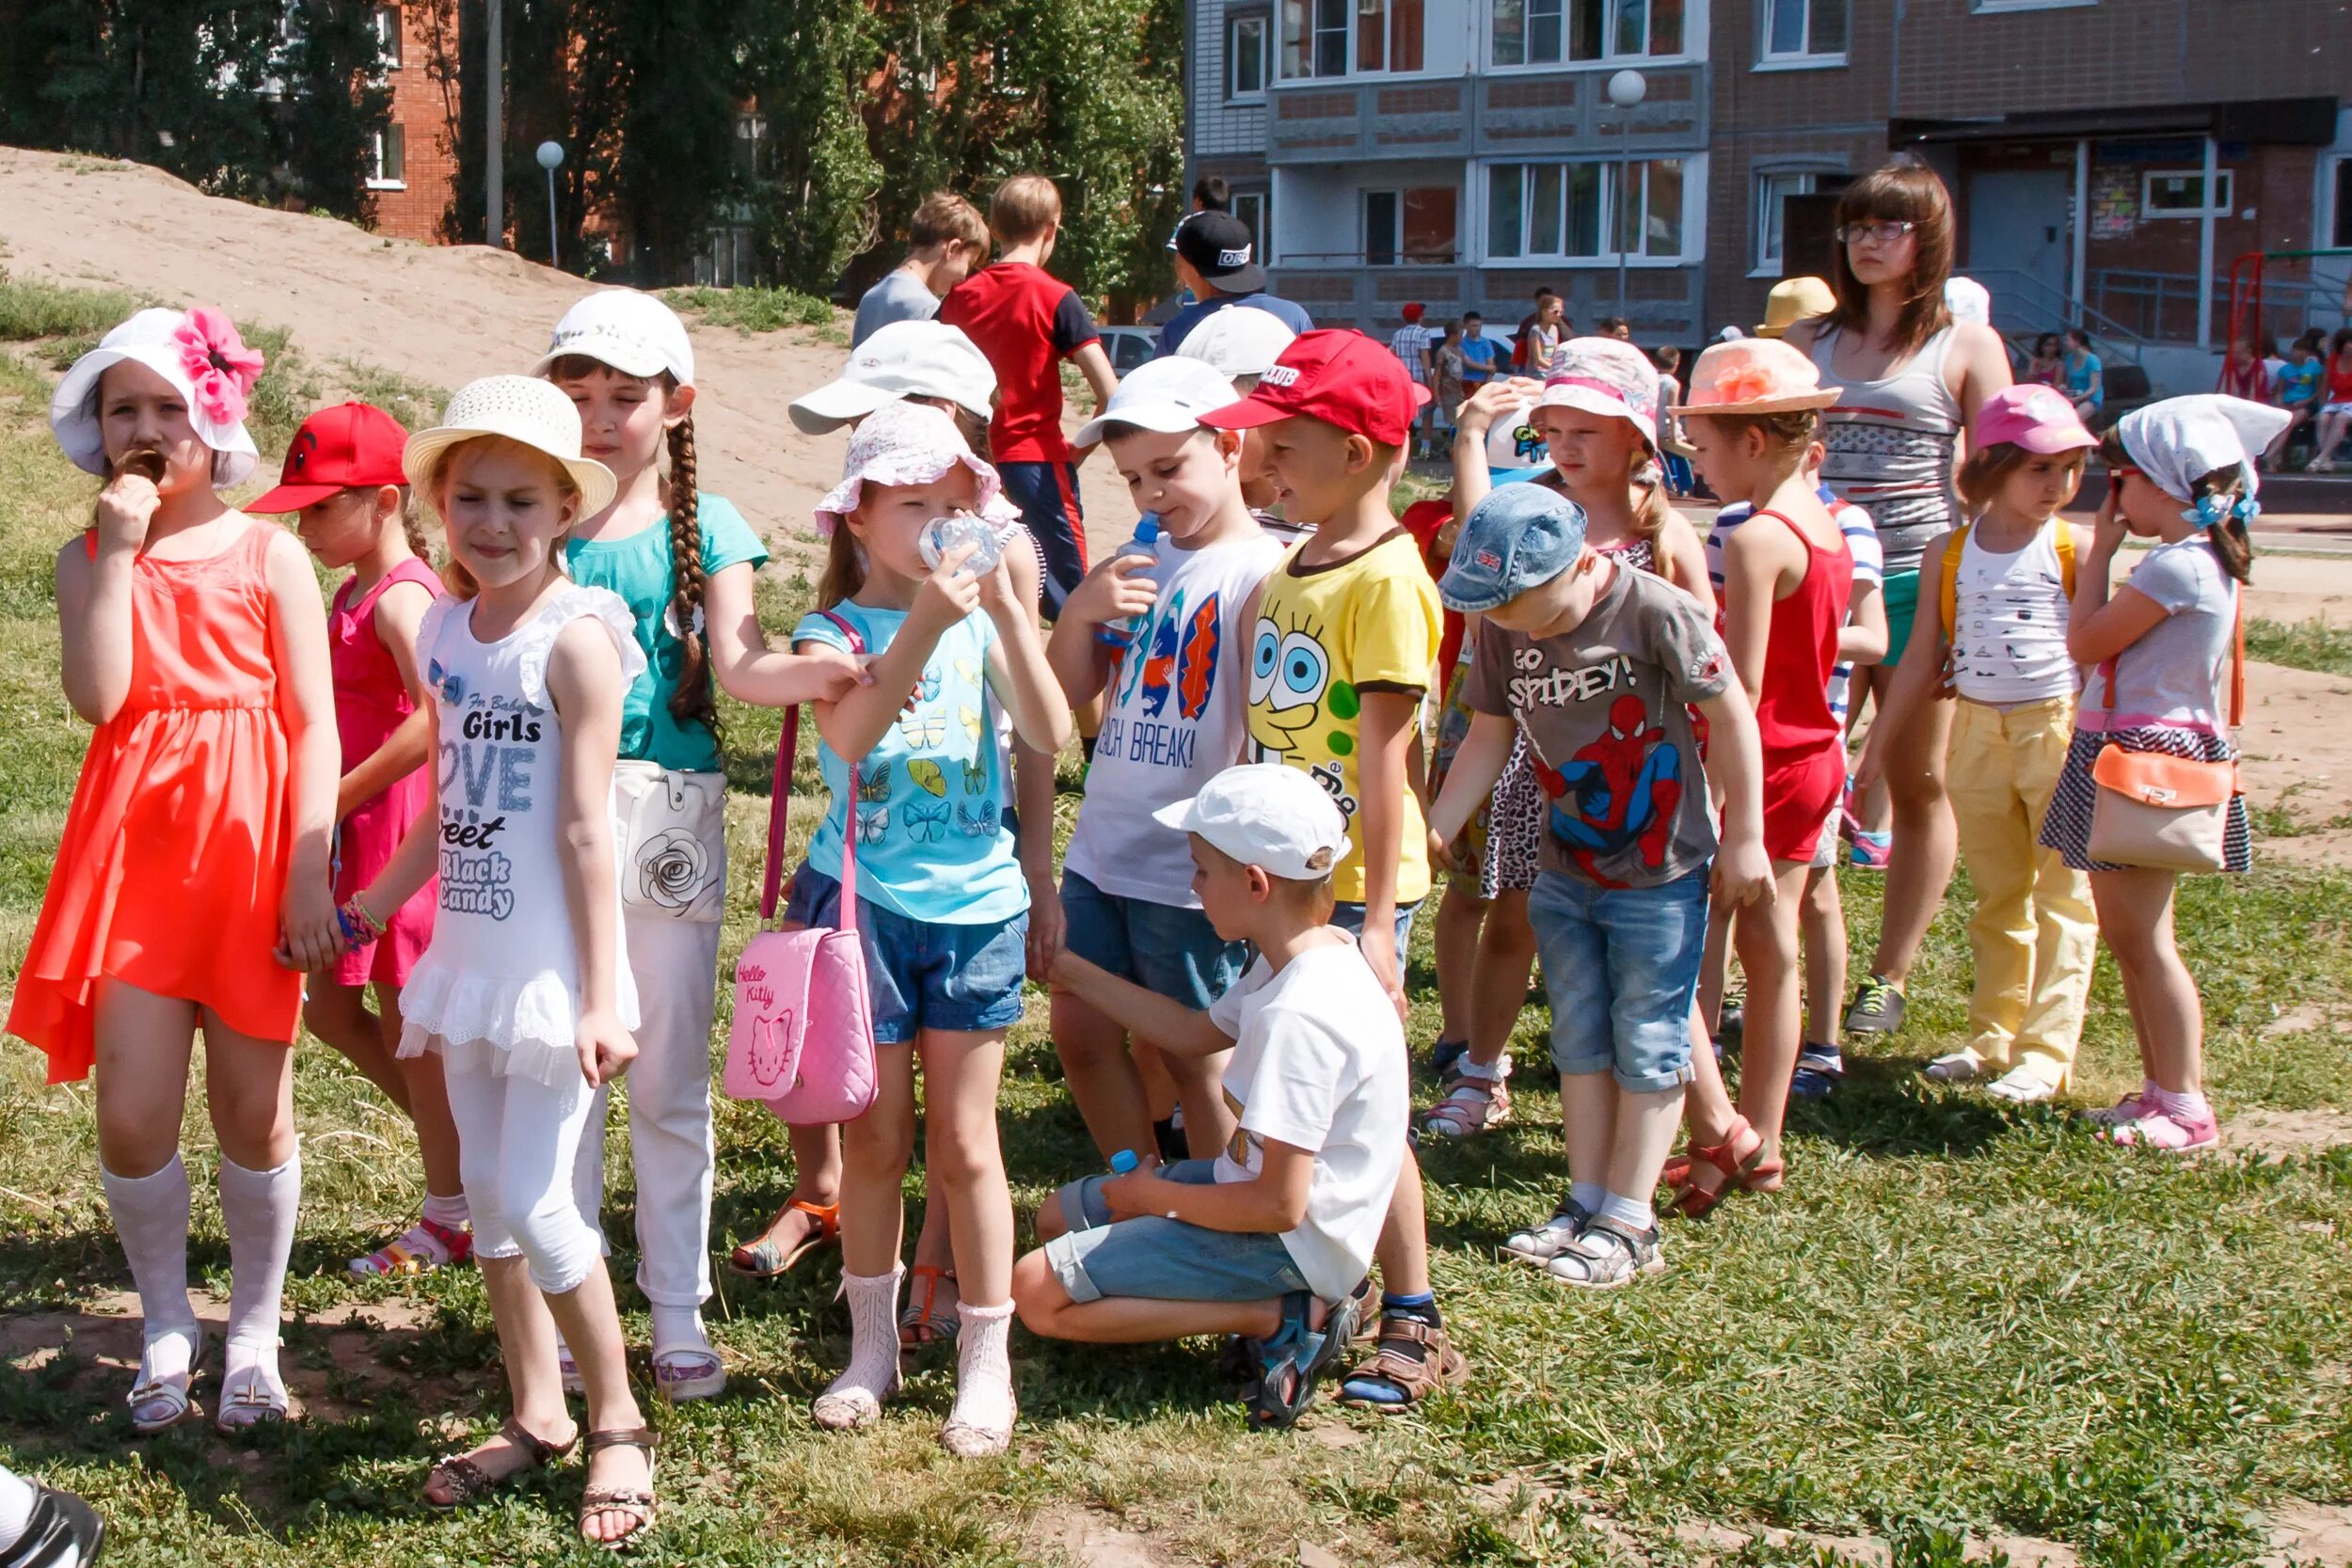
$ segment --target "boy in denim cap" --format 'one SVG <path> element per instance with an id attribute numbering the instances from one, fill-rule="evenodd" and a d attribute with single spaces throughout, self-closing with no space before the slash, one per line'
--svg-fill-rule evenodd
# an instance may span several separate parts
<path id="1" fill-rule="evenodd" d="M 1218 937 L 1255 944 L 1261 957 L 1205 1013 L 1110 974 L 1064 948 L 1051 971 L 1057 990 L 1074 994 L 1173 1056 L 1200 1059 L 1230 1052 L 1221 1085 L 1239 1123 L 1223 1154 L 1147 1170 L 1080 1179 L 1045 1202 L 1036 1222 L 1043 1245 L 1016 1263 L 1013 1298 L 1024 1322 L 1038 1335 L 1099 1343 L 1152 1342 L 1217 1332 L 1246 1337 L 1255 1385 L 1248 1396 L 1253 1424 L 1289 1425 L 1311 1401 L 1316 1382 L 1344 1350 L 1357 1317 L 1353 1292 L 1365 1275 L 1405 1159 L 1408 1073 L 1401 1022 L 1354 940 L 1330 927 L 1331 873 L 1350 848 L 1339 809 L 1307 775 L 1274 763 L 1228 768 L 1193 798 L 1156 810 L 1158 823 L 1189 835 L 1194 888 Z"/>
<path id="2" fill-rule="evenodd" d="M 1439 590 L 1447 608 L 1486 617 L 1464 694 L 1474 718 L 1430 815 L 1434 833 L 1450 841 L 1492 789 L 1522 728 L 1551 802 L 1530 910 L 1549 993 L 1572 1187 L 1548 1222 L 1509 1238 L 1504 1252 L 1567 1284 L 1611 1288 L 1663 1266 L 1653 1198 L 1692 1075 L 1691 1016 L 1705 941 L 1710 871 L 1716 895 L 1738 906 L 1773 897 L 1773 872 L 1761 843 L 1760 752 L 1754 713 L 1704 610 L 1658 577 L 1626 568 L 1585 546 L 1585 514 L 1564 496 L 1533 484 L 1496 489 L 1467 518 Z M 1706 716 L 1710 740 L 1703 768 L 1687 704 Z M 1710 776 L 1724 793 L 1721 843 L 1708 807 Z"/>
<path id="3" fill-rule="evenodd" d="M 1358 933 L 1364 955 L 1404 1017 L 1403 963 L 1413 913 L 1431 882 L 1422 801 L 1408 776 L 1422 699 L 1440 647 L 1443 615 L 1414 539 L 1396 520 L 1388 501 L 1427 391 L 1384 346 L 1356 331 L 1314 331 L 1299 336 L 1263 374 L 1248 399 L 1200 417 L 1211 429 L 1260 429 L 1289 520 L 1314 530 L 1266 579 L 1251 641 L 1248 726 L 1257 755 L 1303 769 L 1336 800 L 1358 844 L 1336 870 L 1334 923 Z M 1429 1283 L 1420 1172 L 1408 1150 L 1377 1257 L 1384 1287 L 1382 1326 L 1374 1356 L 1343 1386 L 1345 1402 L 1397 1410 L 1464 1373 L 1463 1360 L 1447 1340 Z"/>

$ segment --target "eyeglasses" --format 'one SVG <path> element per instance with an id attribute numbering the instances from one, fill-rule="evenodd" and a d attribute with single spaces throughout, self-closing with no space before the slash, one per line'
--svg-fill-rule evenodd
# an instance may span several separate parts
<path id="1" fill-rule="evenodd" d="M 1915 229 L 1915 223 L 1906 220 L 1883 220 L 1867 223 L 1840 224 L 1834 232 L 1839 244 L 1853 245 L 1867 241 L 1883 245 L 1891 245 Z"/>

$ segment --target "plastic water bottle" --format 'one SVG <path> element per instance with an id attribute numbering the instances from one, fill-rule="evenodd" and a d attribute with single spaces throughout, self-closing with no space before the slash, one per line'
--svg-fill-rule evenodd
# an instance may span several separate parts
<path id="1" fill-rule="evenodd" d="M 1135 538 L 1120 549 L 1117 558 L 1138 557 L 1156 565 L 1161 533 L 1159 517 L 1153 514 L 1145 514 L 1138 522 Z M 1125 650 L 1146 628 L 1150 620 L 1148 612 L 1099 624 L 1096 634 L 1099 641 L 1111 648 Z"/>
<path id="2" fill-rule="evenodd" d="M 1003 555 L 1004 545 L 995 528 L 970 513 L 960 513 L 930 520 L 918 539 L 918 550 L 926 565 L 936 570 L 939 562 L 962 546 L 971 545 L 972 552 L 961 569 L 977 577 L 992 571 Z"/>
<path id="3" fill-rule="evenodd" d="M 1139 1167 L 1139 1158 L 1132 1148 L 1121 1148 L 1112 1155 L 1108 1166 L 1114 1175 L 1130 1174 Z"/>

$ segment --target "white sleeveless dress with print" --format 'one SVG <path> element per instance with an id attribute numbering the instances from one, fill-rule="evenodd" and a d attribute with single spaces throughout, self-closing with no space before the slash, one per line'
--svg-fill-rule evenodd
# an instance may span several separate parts
<path id="1" fill-rule="evenodd" d="M 644 666 L 632 618 L 623 599 L 607 590 L 566 585 L 511 634 L 489 643 L 476 639 L 471 625 L 472 601 L 442 596 L 427 610 L 417 641 L 438 718 L 439 899 L 432 940 L 403 991 L 402 1056 L 416 1056 L 437 1039 L 449 1070 L 521 1076 L 552 1085 L 579 1074 L 575 1041 L 580 969 L 562 868 L 561 783 L 565 736 L 546 686 L 548 661 L 560 632 L 574 620 L 592 617 L 611 632 L 628 681 Z M 639 1024 L 638 1002 L 622 936 L 617 810 L 608 798 L 614 819 L 612 892 L 616 1002 L 621 1022 L 633 1031 Z"/>

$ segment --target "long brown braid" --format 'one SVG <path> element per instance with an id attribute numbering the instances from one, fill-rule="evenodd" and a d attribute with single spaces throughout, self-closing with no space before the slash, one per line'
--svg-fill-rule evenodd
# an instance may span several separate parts
<path id="1" fill-rule="evenodd" d="M 692 420 L 691 412 L 667 433 L 670 460 L 669 492 L 673 571 L 670 612 L 676 625 L 680 652 L 678 677 L 668 705 L 673 717 L 682 722 L 700 722 L 716 732 L 718 717 L 703 625 L 705 586 L 702 534 L 699 521 L 696 460 Z"/>
<path id="2" fill-rule="evenodd" d="M 422 521 L 421 511 L 412 487 L 405 484 L 399 486 L 400 499 L 399 507 L 402 526 L 405 539 L 415 557 L 429 567 L 434 564 L 429 535 Z"/>

